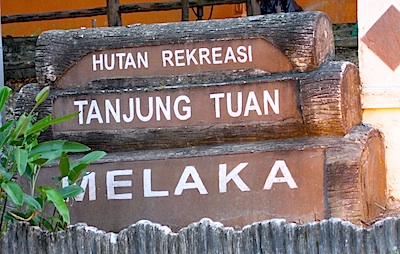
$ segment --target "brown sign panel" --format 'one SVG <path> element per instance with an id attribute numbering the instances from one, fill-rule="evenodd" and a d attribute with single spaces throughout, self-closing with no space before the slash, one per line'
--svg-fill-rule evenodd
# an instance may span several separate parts
<path id="1" fill-rule="evenodd" d="M 323 149 L 308 149 L 304 150 L 267 151 L 222 155 L 214 155 L 195 157 L 171 158 L 152 160 L 137 160 L 103 163 L 89 166 L 82 185 L 86 192 L 69 206 L 73 223 L 82 221 L 108 231 L 118 231 L 140 220 L 144 219 L 170 226 L 174 231 L 204 217 L 221 222 L 227 226 L 244 226 L 253 222 L 274 218 L 284 218 L 290 221 L 303 222 L 325 219 L 324 174 L 324 156 Z M 41 172 L 52 173 L 48 169 Z"/>
<path id="2" fill-rule="evenodd" d="M 224 70 L 253 69 L 259 69 L 271 73 L 289 71 L 293 69 L 292 65 L 286 56 L 276 47 L 264 39 L 259 38 L 255 39 L 242 39 L 189 42 L 178 44 L 148 46 L 114 49 L 110 49 L 92 52 L 84 56 L 73 66 L 56 82 L 56 86 L 63 89 L 80 88 L 85 88 L 89 81 L 93 80 L 119 78 L 127 78 L 135 76 L 149 76 L 172 75 Z"/>
<path id="3" fill-rule="evenodd" d="M 58 117 L 79 111 L 79 116 L 66 122 L 58 124 L 54 127 L 55 134 L 59 133 L 84 132 L 107 130 L 124 130 L 142 128 L 152 128 L 202 126 L 220 124 L 227 124 L 282 121 L 291 118 L 301 118 L 297 103 L 297 81 L 281 81 L 268 83 L 252 84 L 193 86 L 146 91 L 66 95 L 61 95 L 53 100 L 53 116 Z"/>

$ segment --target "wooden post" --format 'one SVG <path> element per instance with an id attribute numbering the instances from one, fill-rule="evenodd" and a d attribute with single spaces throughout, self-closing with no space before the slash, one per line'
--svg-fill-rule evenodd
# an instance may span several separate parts
<path id="1" fill-rule="evenodd" d="M 122 24 L 121 15 L 119 10 L 120 4 L 119 5 L 119 0 L 107 0 L 107 13 L 108 23 L 109 27 L 117 26 L 121 26 Z"/>
<path id="2" fill-rule="evenodd" d="M 259 2 L 260 1 L 254 0 L 247 0 L 246 3 L 247 12 L 247 16 L 251 16 L 260 15 L 261 13 Z"/>
<path id="3" fill-rule="evenodd" d="M 189 21 L 189 1 L 187 0 L 182 0 L 182 21 Z"/>

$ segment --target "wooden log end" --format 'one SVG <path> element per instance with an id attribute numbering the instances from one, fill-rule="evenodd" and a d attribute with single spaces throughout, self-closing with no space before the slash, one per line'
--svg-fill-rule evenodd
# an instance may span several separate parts
<path id="1" fill-rule="evenodd" d="M 316 68 L 326 61 L 329 60 L 333 60 L 335 56 L 335 52 L 334 37 L 331 23 L 328 16 L 324 13 L 321 13 L 318 17 L 317 21 L 315 23 L 315 48 L 314 46 L 315 54 L 315 66 L 309 65 L 307 70 L 311 70 Z"/>
<path id="2" fill-rule="evenodd" d="M 342 62 L 342 76 L 341 89 L 342 113 L 341 111 L 343 122 L 343 132 L 347 133 L 355 126 L 360 123 L 362 119 L 361 100 L 361 85 L 359 73 L 357 66 L 349 62 Z"/>
<path id="3" fill-rule="evenodd" d="M 372 222 L 383 212 L 381 207 L 386 207 L 386 171 L 384 145 L 384 140 L 382 134 L 377 130 L 369 126 L 359 125 L 343 137 L 343 141 L 336 147 L 329 147 L 326 151 L 326 169 L 329 213 L 330 217 L 338 217 L 352 222 L 361 225 L 361 221 L 368 222 Z"/>
<path id="4" fill-rule="evenodd" d="M 355 126 L 360 123 L 362 118 L 361 113 L 361 85 L 357 67 L 353 64 L 349 62 L 328 62 L 319 69 L 308 74 L 305 78 L 300 80 L 300 98 L 304 121 L 307 127 L 307 131 L 310 136 L 331 135 L 345 135 Z"/>

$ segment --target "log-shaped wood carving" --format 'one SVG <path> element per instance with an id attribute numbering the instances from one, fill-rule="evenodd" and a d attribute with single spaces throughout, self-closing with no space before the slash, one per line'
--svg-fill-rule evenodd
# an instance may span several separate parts
<path id="1" fill-rule="evenodd" d="M 210 21 L 145 25 L 138 24 L 125 27 L 86 29 L 61 31 L 57 30 L 44 32 L 39 36 L 37 44 L 36 63 L 37 75 L 40 83 L 55 83 L 62 88 L 77 88 L 88 85 L 87 79 L 81 82 L 73 79 L 88 78 L 99 79 L 104 77 L 100 75 L 102 70 L 112 77 L 124 77 L 123 71 L 132 69 L 131 76 L 143 75 L 148 76 L 159 76 L 164 71 L 168 74 L 181 74 L 197 72 L 208 64 L 216 70 L 259 68 L 263 69 L 258 63 L 276 64 L 278 60 L 274 52 L 271 58 L 271 49 L 266 53 L 259 53 L 269 44 L 274 47 L 278 54 L 282 53 L 288 60 L 289 66 L 285 63 L 281 63 L 280 69 L 264 69 L 269 72 L 286 71 L 293 69 L 302 72 L 313 70 L 317 68 L 327 59 L 331 58 L 334 54 L 334 43 L 331 25 L 326 14 L 319 12 L 303 12 L 286 14 L 258 16 L 237 19 L 215 20 Z M 186 70 L 182 65 L 190 66 L 194 68 Z M 89 65 L 82 63 L 78 62 L 87 60 Z M 152 67 L 157 64 L 162 67 Z M 233 66 L 224 66 L 229 63 Z"/>
<path id="2" fill-rule="evenodd" d="M 68 90 L 52 89 L 50 98 L 40 109 L 40 117 L 51 113 L 56 117 L 80 111 L 79 117 L 55 126 L 52 132 L 47 132 L 47 139 L 60 138 L 82 142 L 94 148 L 110 151 L 157 148 L 168 148 L 275 139 L 309 136 L 334 135 L 345 135 L 353 127 L 361 122 L 360 85 L 356 66 L 347 62 L 329 62 L 316 71 L 304 74 L 277 75 L 253 74 L 220 75 L 219 80 L 213 76 L 204 75 L 193 77 L 178 76 L 171 80 L 156 79 L 114 80 L 119 86 L 106 87 L 111 81 L 106 80 L 89 84 L 92 90 Z M 37 84 L 24 87 L 20 93 L 16 113 L 27 111 L 34 103 L 34 98 L 39 88 Z"/>
<path id="3" fill-rule="evenodd" d="M 229 144 L 214 146 L 112 153 L 100 161 L 88 167 L 88 173 L 84 185 L 86 189 L 84 197 L 72 203 L 70 207 L 71 215 L 75 222 L 82 221 L 108 231 L 118 231 L 142 219 L 146 219 L 169 226 L 176 230 L 205 217 L 221 222 L 226 226 L 241 227 L 254 222 L 274 218 L 281 218 L 300 223 L 338 217 L 359 224 L 372 222 L 385 206 L 385 174 L 384 145 L 381 133 L 371 127 L 359 125 L 343 137 L 308 137 L 304 138 Z M 40 171 L 48 176 L 48 182 L 55 173 L 50 169 Z"/>

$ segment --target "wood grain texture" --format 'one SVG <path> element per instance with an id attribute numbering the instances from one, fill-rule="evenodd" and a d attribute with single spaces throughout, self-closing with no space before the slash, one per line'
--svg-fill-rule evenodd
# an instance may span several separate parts
<path id="1" fill-rule="evenodd" d="M 324 150 L 325 189 L 326 218 L 341 218 L 359 225 L 367 224 L 373 222 L 382 211 L 380 207 L 386 207 L 386 170 L 384 150 L 384 140 L 382 134 L 377 130 L 367 125 L 357 125 L 346 135 L 342 137 L 325 136 L 321 137 L 308 137 L 280 140 L 274 140 L 245 143 L 237 143 L 214 146 L 200 146 L 180 149 L 146 150 L 111 153 L 96 163 L 104 163 L 138 161 L 147 161 L 173 159 L 180 159 L 196 157 L 200 158 L 209 156 L 239 154 L 248 152 L 255 153 L 274 151 L 298 151 L 320 149 Z"/>
<path id="2" fill-rule="evenodd" d="M 362 116 L 361 105 L 361 86 L 358 69 L 354 64 L 347 62 L 329 62 L 321 68 L 300 79 L 300 93 L 301 109 L 303 113 L 303 118 L 306 123 L 307 132 L 310 135 L 344 135 L 357 124 L 361 121 Z"/>
<path id="3" fill-rule="evenodd" d="M 52 89 L 50 97 L 43 106 L 39 108 L 39 116 L 42 117 L 52 112 L 52 100 L 61 95 L 97 94 L 110 93 L 122 93 L 127 91 L 144 90 L 149 91 L 160 89 L 160 84 L 166 84 L 162 89 L 185 89 L 212 84 L 247 85 L 291 80 L 297 87 L 298 93 L 297 97 L 299 101 L 294 103 L 298 104 L 300 116 L 288 118 L 278 121 L 264 121 L 235 124 L 211 124 L 199 126 L 191 126 L 152 128 L 143 128 L 119 130 L 74 132 L 57 134 L 56 138 L 65 138 L 85 143 L 95 148 L 109 151 L 139 149 L 184 147 L 239 142 L 249 142 L 261 140 L 291 138 L 295 137 L 328 135 L 341 136 L 346 134 L 352 128 L 361 122 L 361 112 L 359 88 L 359 83 L 352 81 L 353 75 L 357 76 L 357 69 L 353 64 L 345 62 L 331 62 L 323 65 L 319 70 L 307 73 L 268 75 L 255 72 L 232 72 L 169 77 L 165 79 L 159 77 L 153 78 L 142 78 L 122 80 L 112 80 L 120 85 L 111 84 L 111 80 L 103 80 L 91 83 L 88 90 L 60 90 Z M 20 93 L 17 103 L 16 113 L 20 114 L 33 106 L 35 95 L 40 88 L 36 83 L 24 87 Z M 45 135 L 46 139 L 50 139 L 55 136 L 49 131 Z M 281 98 L 281 103 L 285 103 L 285 98 Z"/>
<path id="4" fill-rule="evenodd" d="M 26 223 L 20 223 L 10 224 L 6 231 L 0 237 L 0 253 L 4 254 L 17 253 L 41 253 L 58 251 L 62 253 L 166 253 L 171 254 L 194 253 L 305 253 L 313 254 L 324 253 L 396 253 L 400 247 L 397 234 L 400 218 L 391 217 L 379 221 L 366 230 L 347 221 L 336 219 L 332 219 L 302 224 L 298 224 L 280 219 L 276 219 L 254 223 L 245 227 L 241 230 L 236 230 L 205 218 L 188 226 L 177 232 L 163 225 L 145 220 L 136 223 L 119 232 L 114 233 L 101 230 L 83 223 L 72 225 L 65 230 L 52 234 L 37 227 L 31 227 Z"/>
<path id="5" fill-rule="evenodd" d="M 204 156 L 218 154 L 224 154 L 237 153 L 249 151 L 255 152 L 273 150 L 271 151 L 286 150 L 300 150 L 316 148 L 325 148 L 325 162 L 327 209 L 328 218 L 341 218 L 360 225 L 374 221 L 382 211 L 378 206 L 385 207 L 386 203 L 386 170 L 384 148 L 384 141 L 382 133 L 372 127 L 363 125 L 357 125 L 348 134 L 343 137 L 322 137 L 264 141 L 251 143 L 235 144 L 225 145 L 207 148 L 196 148 L 168 151 L 164 156 L 161 151 L 139 151 L 137 157 L 131 153 L 112 154 L 106 158 L 106 160 L 115 161 L 125 160 L 133 156 L 137 159 L 142 159 L 151 158 L 155 156 L 159 159 L 171 156 L 175 158 L 182 156 Z"/>
<path id="6" fill-rule="evenodd" d="M 289 13 L 274 15 L 257 16 L 246 18 L 177 23 L 145 25 L 136 25 L 124 27 L 87 29 L 63 31 L 59 30 L 47 31 L 41 34 L 38 39 L 36 54 L 36 67 L 39 83 L 53 83 L 77 61 L 86 54 L 97 50 L 156 45 L 227 39 L 252 38 L 263 38 L 275 45 L 287 56 L 297 71 L 303 72 L 313 70 L 319 67 L 325 60 L 333 57 L 334 53 L 333 33 L 329 19 L 323 12 L 303 12 L 301 13 Z"/>

